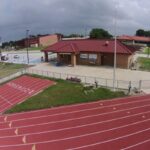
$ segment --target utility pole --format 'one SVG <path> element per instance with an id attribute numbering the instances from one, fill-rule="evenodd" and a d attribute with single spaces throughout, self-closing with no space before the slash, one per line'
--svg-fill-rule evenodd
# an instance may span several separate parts
<path id="1" fill-rule="evenodd" d="M 27 63 L 29 66 L 29 30 L 26 30 L 26 44 L 27 56 Z"/>

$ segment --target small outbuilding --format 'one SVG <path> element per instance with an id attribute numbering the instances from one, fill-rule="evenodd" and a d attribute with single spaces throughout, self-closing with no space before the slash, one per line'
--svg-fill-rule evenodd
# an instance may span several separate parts
<path id="1" fill-rule="evenodd" d="M 93 40 L 88 39 L 84 40 L 74 40 L 60 41 L 42 50 L 45 54 L 45 61 L 47 62 L 49 61 L 48 57 L 48 53 L 51 52 L 56 53 L 57 55 L 57 61 L 61 63 L 61 62 L 69 65 L 71 64 L 72 66 L 79 65 L 84 65 L 103 66 L 113 66 L 114 62 L 114 46 L 115 42 L 113 39 Z M 136 52 L 135 48 L 128 46 L 124 44 L 117 40 L 117 67 L 122 68 L 129 68 L 132 63 L 133 58 L 133 54 Z"/>

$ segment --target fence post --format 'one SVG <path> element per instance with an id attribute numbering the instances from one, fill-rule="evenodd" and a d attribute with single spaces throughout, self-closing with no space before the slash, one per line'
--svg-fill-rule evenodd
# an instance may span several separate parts
<path id="1" fill-rule="evenodd" d="M 141 92 L 142 84 L 142 80 L 140 80 L 139 83 L 139 89 Z"/>
<path id="2" fill-rule="evenodd" d="M 106 80 L 106 88 L 107 86 L 107 78 Z"/>
<path id="3" fill-rule="evenodd" d="M 117 79 L 117 89 L 119 89 L 119 81 Z"/>

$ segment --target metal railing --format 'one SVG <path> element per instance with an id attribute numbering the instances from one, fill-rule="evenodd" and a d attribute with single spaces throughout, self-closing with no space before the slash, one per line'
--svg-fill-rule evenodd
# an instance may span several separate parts
<path id="1" fill-rule="evenodd" d="M 108 88 L 112 88 L 113 86 L 113 79 L 102 78 L 89 76 L 84 76 L 72 74 L 68 74 L 55 72 L 40 70 L 34 69 L 27 69 L 25 72 L 28 74 L 34 74 L 38 75 L 52 78 L 57 79 L 63 79 L 65 80 L 67 78 L 77 78 L 81 80 L 81 83 L 95 85 L 95 83 L 97 83 L 99 87 L 100 86 Z M 137 88 L 135 89 L 141 90 L 143 88 L 150 88 L 150 80 L 131 81 L 120 80 L 116 80 L 115 85 L 116 88 L 119 89 L 129 89 L 129 85 L 130 86 L 133 88 Z"/>
<path id="2" fill-rule="evenodd" d="M 24 74 L 25 74 L 26 70 L 21 70 L 17 72 L 6 76 L 1 78 L 0 79 L 0 84 L 1 84 L 8 81 L 20 76 Z"/>
<path id="3" fill-rule="evenodd" d="M 62 79 L 66 80 L 68 78 L 77 78 L 81 80 L 81 83 L 86 84 L 94 85 L 97 84 L 99 86 L 109 88 L 113 88 L 113 79 L 102 78 L 89 76 L 84 76 L 72 74 L 68 74 L 55 72 L 41 70 L 33 69 L 27 68 L 29 69 L 23 69 L 18 72 L 14 74 L 12 74 L 8 76 L 1 79 L 0 80 L 0 84 L 1 84 L 12 79 L 21 76 L 19 75 L 28 74 L 34 75 L 32 74 L 39 75 L 44 77 L 48 77 L 56 79 Z M 131 88 L 136 88 L 138 90 L 146 89 L 150 89 L 150 80 L 144 80 L 134 81 L 116 80 L 115 85 L 116 89 L 123 89 L 128 90 L 131 85 Z"/>

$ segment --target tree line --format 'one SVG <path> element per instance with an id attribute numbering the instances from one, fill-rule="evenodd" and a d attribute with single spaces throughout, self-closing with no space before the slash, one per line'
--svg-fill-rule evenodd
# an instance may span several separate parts
<path id="1" fill-rule="evenodd" d="M 107 31 L 101 28 L 95 28 L 91 30 L 89 36 L 91 39 L 97 39 L 108 38 L 112 38 L 112 35 Z M 61 35 L 62 38 L 71 38 L 80 37 L 84 37 L 84 35 L 80 34 L 73 33 L 68 35 L 66 35 L 59 33 L 55 33 Z M 3 42 L 2 47 L 2 48 L 9 47 L 16 47 L 17 41 L 10 41 L 8 42 Z M 42 34 L 38 34 L 36 35 L 29 35 L 29 38 L 36 38 L 42 36 L 48 35 L 50 34 L 40 35 Z"/>
<path id="2" fill-rule="evenodd" d="M 93 28 L 89 33 L 89 38 L 92 39 L 109 39 L 113 38 L 113 35 L 108 31 L 102 28 Z M 149 30 L 139 29 L 137 30 L 135 35 L 138 36 L 150 37 L 150 32 Z M 81 34 L 79 34 L 73 33 L 69 35 L 65 35 L 60 33 L 55 33 L 60 35 L 64 38 L 68 38 L 79 37 L 85 37 Z M 7 46 L 14 47 L 16 46 L 16 42 L 18 41 L 10 41 L 8 42 L 4 42 L 2 45 L 3 48 Z M 43 36 L 45 35 L 38 34 L 36 35 L 31 35 L 28 37 L 33 38 L 34 38 L 42 36 Z M 46 35 L 48 35 L 47 33 Z"/>
<path id="3" fill-rule="evenodd" d="M 136 32 L 136 36 L 139 36 L 150 37 L 150 30 L 138 29 Z"/>

